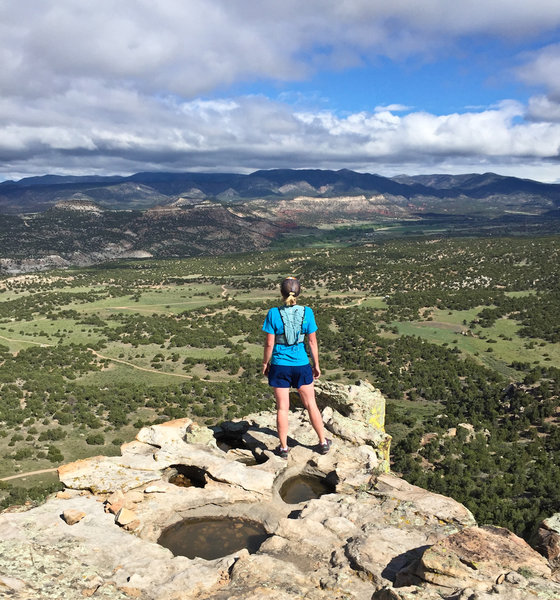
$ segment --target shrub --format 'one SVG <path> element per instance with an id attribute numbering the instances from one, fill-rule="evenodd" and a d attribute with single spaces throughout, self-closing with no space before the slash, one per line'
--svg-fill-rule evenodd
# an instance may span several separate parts
<path id="1" fill-rule="evenodd" d="M 89 445 L 104 445 L 105 441 L 105 440 L 104 436 L 100 433 L 95 433 L 86 437 L 86 443 Z"/>

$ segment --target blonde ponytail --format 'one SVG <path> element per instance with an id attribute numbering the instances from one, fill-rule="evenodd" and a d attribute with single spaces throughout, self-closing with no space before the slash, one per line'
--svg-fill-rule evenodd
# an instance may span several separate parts
<path id="1" fill-rule="evenodd" d="M 291 291 L 290 291 L 288 295 L 285 299 L 284 302 L 286 306 L 293 306 L 295 305 L 297 301 L 295 292 Z"/>

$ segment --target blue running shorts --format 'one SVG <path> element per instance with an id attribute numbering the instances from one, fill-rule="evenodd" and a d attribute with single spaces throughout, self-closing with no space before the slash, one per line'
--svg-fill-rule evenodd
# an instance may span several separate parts
<path id="1" fill-rule="evenodd" d="M 268 380 L 270 386 L 280 388 L 294 388 L 299 389 L 301 386 L 310 384 L 314 381 L 313 372 L 310 364 L 293 366 L 281 365 L 276 365 L 272 364 L 269 369 Z"/>

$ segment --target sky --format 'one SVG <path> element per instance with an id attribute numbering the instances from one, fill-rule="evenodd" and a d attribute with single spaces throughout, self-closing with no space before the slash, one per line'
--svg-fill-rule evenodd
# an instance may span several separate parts
<path id="1" fill-rule="evenodd" d="M 380 175 L 489 172 L 560 183 L 560 1 L 554 0 L 393 0 L 386 2 L 363 0 L 0 0 L 0 181 L 47 174 L 129 174 L 141 171 L 251 172 L 258 169 L 283 168 L 351 169 Z"/>

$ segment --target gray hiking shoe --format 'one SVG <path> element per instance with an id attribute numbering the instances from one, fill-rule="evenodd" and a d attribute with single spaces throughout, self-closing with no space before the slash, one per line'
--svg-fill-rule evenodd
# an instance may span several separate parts
<path id="1" fill-rule="evenodd" d="M 283 448 L 279 446 L 275 449 L 274 453 L 281 458 L 285 460 L 289 459 L 288 458 L 289 450 L 288 448 Z"/>
<path id="2" fill-rule="evenodd" d="M 330 449 L 332 444 L 332 440 L 328 438 L 325 438 L 325 442 L 321 444 L 319 444 L 319 450 L 318 450 L 320 454 L 325 455 L 329 452 Z"/>

